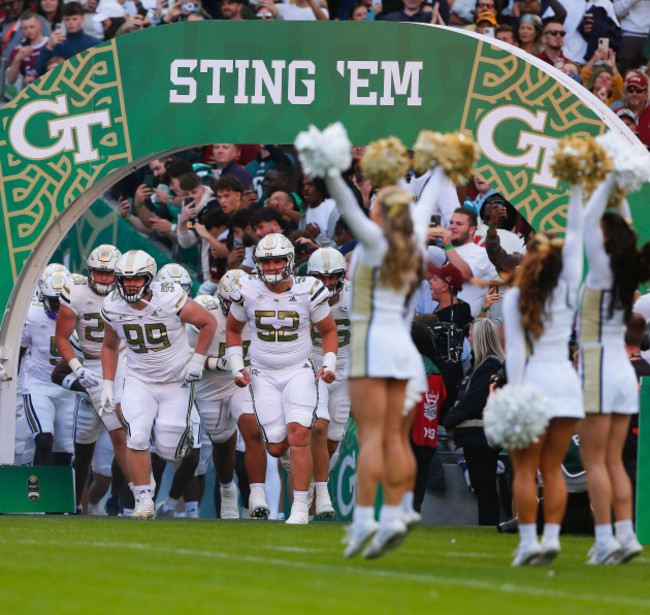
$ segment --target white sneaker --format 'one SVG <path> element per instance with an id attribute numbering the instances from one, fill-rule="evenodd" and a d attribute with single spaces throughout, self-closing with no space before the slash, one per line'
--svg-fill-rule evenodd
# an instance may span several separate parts
<path id="1" fill-rule="evenodd" d="M 622 553 L 622 547 L 616 538 L 612 536 L 608 540 L 604 546 L 600 547 L 596 544 L 594 544 L 588 553 L 588 557 L 587 564 L 595 565 L 600 564 L 614 564 L 619 563 L 619 559 Z"/>
<path id="2" fill-rule="evenodd" d="M 342 541 L 347 546 L 344 552 L 344 557 L 349 559 L 361 553 L 365 545 L 378 530 L 379 525 L 374 519 L 367 524 L 353 523 L 345 527 L 346 534 Z"/>
<path id="3" fill-rule="evenodd" d="M 249 515 L 251 519 L 267 519 L 270 514 L 270 509 L 266 501 L 265 492 L 263 487 L 252 487 L 250 492 L 249 501 Z"/>
<path id="4" fill-rule="evenodd" d="M 411 508 L 407 511 L 404 511 L 402 515 L 402 520 L 405 524 L 409 532 L 421 523 L 421 516 L 418 512 Z"/>
<path id="5" fill-rule="evenodd" d="M 516 567 L 519 566 L 536 565 L 542 554 L 542 550 L 539 543 L 536 541 L 527 545 L 521 543 L 515 553 L 515 557 L 510 566 Z"/>
<path id="6" fill-rule="evenodd" d="M 155 513 L 154 503 L 152 499 L 144 499 L 136 503 L 135 507 L 130 517 L 133 519 L 140 519 L 144 520 L 149 519 L 154 519 Z"/>
<path id="7" fill-rule="evenodd" d="M 559 539 L 551 539 L 544 541 L 543 539 L 540 545 L 541 550 L 541 554 L 534 564 L 540 566 L 545 566 L 550 565 L 559 554 L 561 549 Z"/>
<path id="8" fill-rule="evenodd" d="M 227 488 L 222 485 L 220 486 L 221 502 L 221 519 L 239 519 L 238 494 L 236 485 L 233 483 Z"/>
<path id="9" fill-rule="evenodd" d="M 323 520 L 324 519 L 333 519 L 335 516 L 335 510 L 333 506 L 326 486 L 316 490 L 316 505 L 315 514 L 316 518 Z"/>
<path id="10" fill-rule="evenodd" d="M 199 518 L 199 512 L 198 510 L 194 510 L 196 511 L 186 512 L 186 517 L 189 518 Z"/>
<path id="11" fill-rule="evenodd" d="M 164 506 L 166 502 L 162 501 L 156 505 L 155 510 L 155 518 L 172 518 L 176 515 L 174 510 L 165 509 Z M 136 507 L 137 510 L 137 504 Z"/>
<path id="12" fill-rule="evenodd" d="M 401 518 L 395 518 L 391 522 L 380 524 L 379 528 L 375 534 L 370 544 L 363 553 L 364 559 L 373 559 L 379 557 L 388 551 L 396 548 L 402 544 L 408 533 L 407 526 Z"/>
<path id="13" fill-rule="evenodd" d="M 625 564 L 642 553 L 643 548 L 635 536 L 632 536 L 629 540 L 621 544 L 621 551 L 618 556 L 615 563 L 620 564 Z"/>
<path id="14" fill-rule="evenodd" d="M 309 522 L 309 510 L 307 507 L 305 502 L 301 503 L 296 503 L 294 500 L 289 518 L 286 520 L 285 524 L 307 525 Z"/>

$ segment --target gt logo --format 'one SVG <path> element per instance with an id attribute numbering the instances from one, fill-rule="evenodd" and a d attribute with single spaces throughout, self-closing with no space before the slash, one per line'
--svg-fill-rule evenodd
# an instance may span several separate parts
<path id="1" fill-rule="evenodd" d="M 543 135 L 547 117 L 547 113 L 539 110 L 536 114 L 524 108 L 511 105 L 496 108 L 488 112 L 481 120 L 477 128 L 477 140 L 486 157 L 498 164 L 513 167 L 525 166 L 537 170 L 532 176 L 532 183 L 550 188 L 557 188 L 558 180 L 552 174 L 550 169 L 551 159 L 551 154 L 557 147 L 558 139 Z M 500 133 L 507 134 L 506 129 L 500 130 L 500 124 L 506 121 L 511 122 L 518 119 L 536 132 L 520 131 L 516 148 L 526 153 L 518 156 L 513 156 L 504 152 L 495 144 L 494 135 Z"/>
<path id="2" fill-rule="evenodd" d="M 16 152 L 26 158 L 37 160 L 43 160 L 66 151 L 75 151 L 74 160 L 76 164 L 98 160 L 98 151 L 92 147 L 90 127 L 98 124 L 105 128 L 111 127 L 109 112 L 107 110 L 47 120 L 49 136 L 53 138 L 59 137 L 55 143 L 48 147 L 36 147 L 27 140 L 26 129 L 31 119 L 39 114 L 45 113 L 60 116 L 67 116 L 68 108 L 66 97 L 62 95 L 57 97 L 55 102 L 40 100 L 29 103 L 20 109 L 11 121 L 9 128 L 9 139 Z"/>

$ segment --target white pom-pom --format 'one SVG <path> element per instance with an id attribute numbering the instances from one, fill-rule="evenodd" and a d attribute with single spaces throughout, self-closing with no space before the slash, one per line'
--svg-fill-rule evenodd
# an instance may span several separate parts
<path id="1" fill-rule="evenodd" d="M 596 137 L 596 141 L 604 148 L 606 149 L 609 155 L 614 162 L 615 166 L 614 178 L 616 190 L 625 193 L 635 192 L 641 189 L 644 184 L 649 181 L 650 177 L 647 166 L 642 156 L 639 156 L 634 148 L 624 139 L 619 135 L 613 131 L 609 131 Z"/>
<path id="2" fill-rule="evenodd" d="M 532 443 L 538 441 L 548 425 L 548 419 L 546 410 L 547 401 L 544 395 L 538 390 L 528 385 L 515 386 L 506 385 L 490 395 L 484 412 L 484 429 L 489 442 L 511 449 L 520 449 L 525 448 Z"/>
<path id="3" fill-rule="evenodd" d="M 339 121 L 321 131 L 311 124 L 307 131 L 300 132 L 295 139 L 295 145 L 301 163 L 305 172 L 312 177 L 321 177 L 334 176 L 349 168 L 352 162 L 351 145 L 345 128 Z"/>

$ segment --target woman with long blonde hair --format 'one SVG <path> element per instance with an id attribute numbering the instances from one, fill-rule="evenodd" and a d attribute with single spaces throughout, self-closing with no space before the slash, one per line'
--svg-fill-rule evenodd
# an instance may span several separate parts
<path id="1" fill-rule="evenodd" d="M 505 296 L 503 308 L 506 349 L 506 371 L 509 386 L 531 385 L 546 396 L 545 411 L 549 421 L 545 432 L 526 447 L 509 450 L 514 469 L 513 493 L 515 506 L 518 512 L 520 543 L 512 566 L 549 564 L 560 552 L 559 531 L 566 506 L 567 496 L 561 465 L 578 420 L 584 416 L 581 390 L 577 375 L 568 357 L 568 347 L 575 310 L 575 299 L 582 275 L 582 193 L 579 186 L 573 186 L 568 208 L 566 237 L 564 241 L 559 237 L 538 232 L 527 245 L 527 253 L 517 273 L 514 286 Z M 538 541 L 536 525 L 538 503 L 536 477 L 539 468 L 544 484 L 543 502 L 545 523 L 541 546 Z"/>
<path id="2" fill-rule="evenodd" d="M 368 540 L 373 539 L 363 555 L 367 558 L 374 558 L 399 545 L 407 534 L 406 510 L 413 507 L 402 502 L 412 472 L 412 454 L 408 440 L 404 437 L 403 420 L 407 382 L 423 371 L 421 359 L 409 333 L 413 311 L 412 297 L 421 279 L 423 265 L 423 247 L 430 216 L 445 175 L 441 169 L 436 169 L 417 205 L 412 207 L 412 195 L 401 187 L 391 185 L 381 189 L 368 218 L 358 204 L 352 192 L 340 176 L 326 178 L 328 190 L 335 199 L 343 217 L 358 239 L 359 245 L 353 256 L 349 275 L 353 289 L 351 355 L 349 384 L 352 412 L 358 429 L 359 455 L 357 463 L 357 504 L 347 538 L 346 558 L 360 554 Z M 374 517 L 374 504 L 379 483 L 383 486 L 383 504 L 378 525 Z"/>

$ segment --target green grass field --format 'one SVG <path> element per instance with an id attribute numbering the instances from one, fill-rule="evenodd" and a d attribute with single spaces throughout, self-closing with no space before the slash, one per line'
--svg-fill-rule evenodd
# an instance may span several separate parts
<path id="1" fill-rule="evenodd" d="M 583 563 L 592 539 L 588 537 L 562 537 L 563 552 L 552 568 L 510 568 L 511 555 L 518 537 L 499 534 L 491 528 L 421 527 L 414 531 L 400 549 L 370 563 L 362 559 L 344 560 L 340 543 L 344 527 L 333 523 L 317 523 L 303 528 L 275 522 L 226 522 L 191 520 L 137 522 L 127 519 L 48 516 L 0 517 L 0 611 L 1 615 L 75 613 L 261 613 L 265 614 L 432 613 L 442 614 L 535 613 L 567 612 L 572 615 L 606 613 L 650 613 L 650 558 L 644 555 L 626 566 L 588 566 Z"/>

